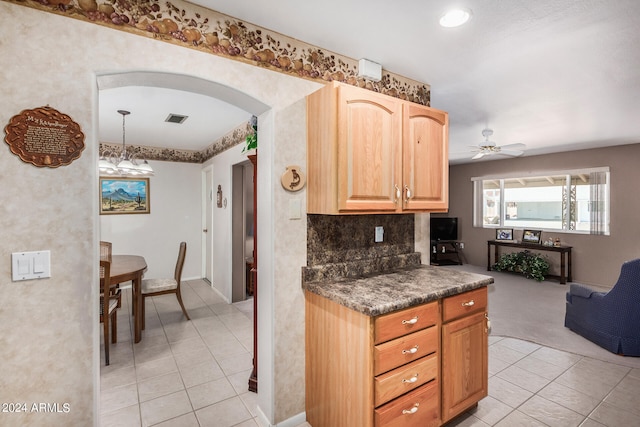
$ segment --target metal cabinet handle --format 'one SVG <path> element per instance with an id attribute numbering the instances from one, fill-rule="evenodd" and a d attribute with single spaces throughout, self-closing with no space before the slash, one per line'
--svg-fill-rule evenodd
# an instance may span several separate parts
<path id="1" fill-rule="evenodd" d="M 419 374 L 417 372 L 414 376 L 407 380 L 408 379 L 402 379 L 402 383 L 415 383 L 418 379 Z"/>
<path id="2" fill-rule="evenodd" d="M 462 305 L 462 306 L 469 307 L 473 306 L 475 304 L 474 300 L 471 300 L 467 302 L 463 302 Z"/>
<path id="3" fill-rule="evenodd" d="M 412 325 L 418 322 L 418 316 L 415 317 L 409 320 L 402 320 L 402 324 L 405 325 Z"/>
<path id="4" fill-rule="evenodd" d="M 405 203 L 408 203 L 412 196 L 412 194 L 410 189 L 406 184 L 404 187 L 406 196 L 405 201 Z"/>
<path id="5" fill-rule="evenodd" d="M 414 347 L 408 350 L 402 350 L 402 354 L 415 354 L 418 350 L 419 346 L 417 345 L 414 346 Z"/>
<path id="6" fill-rule="evenodd" d="M 410 409 L 409 410 L 405 409 L 401 413 L 406 415 L 409 414 L 414 414 L 418 411 L 419 403 L 415 403 L 413 407 Z"/>
<path id="7" fill-rule="evenodd" d="M 395 190 L 396 190 L 395 195 L 394 203 L 396 204 L 399 202 L 397 201 L 401 199 L 401 191 L 397 184 L 394 184 Z"/>

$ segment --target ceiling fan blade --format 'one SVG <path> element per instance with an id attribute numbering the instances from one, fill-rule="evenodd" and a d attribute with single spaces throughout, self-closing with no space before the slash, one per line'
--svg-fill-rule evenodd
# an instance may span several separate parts
<path id="1" fill-rule="evenodd" d="M 522 155 L 524 152 L 520 150 L 506 150 L 501 148 L 496 154 L 511 156 L 516 157 Z"/>
<path id="2" fill-rule="evenodd" d="M 482 152 L 480 152 L 478 153 L 472 157 L 472 160 L 475 160 L 480 159 L 486 155 L 486 153 Z"/>

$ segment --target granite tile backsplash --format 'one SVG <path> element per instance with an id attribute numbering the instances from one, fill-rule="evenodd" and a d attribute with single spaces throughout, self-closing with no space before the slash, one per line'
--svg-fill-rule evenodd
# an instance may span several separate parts
<path id="1" fill-rule="evenodd" d="M 415 216 L 411 214 L 383 215 L 322 215 L 308 214 L 307 219 L 307 267 L 303 267 L 303 281 L 314 281 L 332 279 L 338 277 L 354 277 L 372 273 L 387 271 L 407 266 L 420 265 L 421 258 L 420 253 L 415 252 L 414 238 Z M 375 243 L 375 226 L 381 226 L 385 229 L 383 242 Z"/>

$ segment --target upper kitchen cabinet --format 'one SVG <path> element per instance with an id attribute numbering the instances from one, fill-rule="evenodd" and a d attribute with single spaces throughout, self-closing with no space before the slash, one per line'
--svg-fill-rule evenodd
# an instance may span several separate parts
<path id="1" fill-rule="evenodd" d="M 448 117 L 447 113 L 353 86 L 333 82 L 307 97 L 307 166 L 308 172 L 307 213 L 323 214 L 387 213 L 441 211 L 448 209 Z"/>

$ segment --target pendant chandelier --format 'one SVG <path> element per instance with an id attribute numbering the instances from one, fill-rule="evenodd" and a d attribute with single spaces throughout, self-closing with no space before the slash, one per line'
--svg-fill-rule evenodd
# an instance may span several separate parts
<path id="1" fill-rule="evenodd" d="M 107 150 L 103 151 L 99 159 L 98 165 L 100 174 L 128 176 L 150 176 L 154 175 L 154 171 L 145 159 L 139 160 L 137 152 L 130 156 L 126 151 L 125 136 L 125 117 L 131 113 L 125 110 L 118 110 L 117 112 L 122 115 L 122 149 L 119 155 L 113 151 Z"/>

